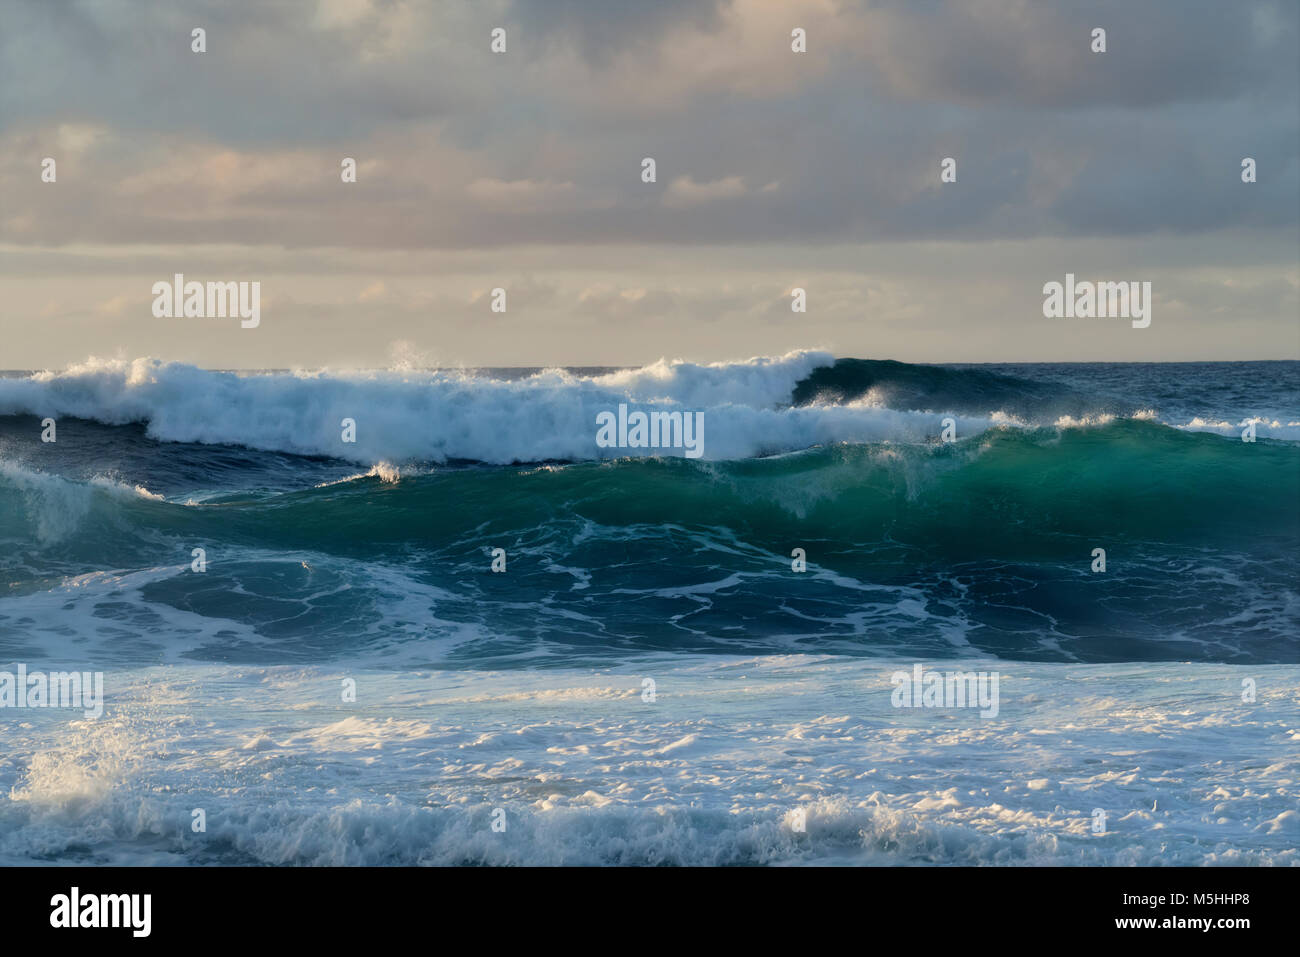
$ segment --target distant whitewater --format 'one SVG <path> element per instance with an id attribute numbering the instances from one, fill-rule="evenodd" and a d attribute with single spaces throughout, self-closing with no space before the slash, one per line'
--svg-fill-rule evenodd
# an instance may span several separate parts
<path id="1" fill-rule="evenodd" d="M 0 378 L 0 415 L 70 416 L 110 425 L 143 424 L 149 437 L 168 442 L 235 445 L 258 450 L 343 458 L 357 463 L 470 461 L 494 464 L 588 460 L 626 454 L 596 445 L 596 415 L 626 402 L 646 409 L 704 412 L 709 431 L 705 459 L 733 460 L 838 443 L 920 442 L 939 437 L 943 415 L 954 416 L 958 436 L 972 437 L 994 426 L 1083 424 L 1144 415 L 1183 429 L 1232 433 L 1250 420 L 1261 437 L 1300 440 L 1294 363 L 1239 364 L 1227 395 L 1214 395 L 1226 384 L 1213 382 L 1217 365 L 1145 366 L 1137 381 L 1122 382 L 1122 366 L 1015 366 L 1015 375 L 983 368 L 916 366 L 891 361 L 839 360 L 820 352 L 796 352 L 782 357 L 703 365 L 680 361 L 586 374 L 561 369 L 272 373 L 215 372 L 156 360 L 93 360 L 61 372 Z M 1187 381 L 1167 392 L 1177 368 L 1208 377 L 1204 396 Z M 355 443 L 340 441 L 340 422 L 347 417 L 358 423 Z M 1282 378 L 1273 388 L 1236 378 Z"/>
<path id="2" fill-rule="evenodd" d="M 219 372 L 155 360 L 93 360 L 63 371 L 0 374 L 0 662 L 105 671 L 106 717 L 96 724 L 49 711 L 8 722 L 8 758 L 0 772 L 0 861 L 303 863 L 1296 863 L 1294 747 L 1300 712 L 1300 363 L 918 365 L 800 352 L 731 363 L 660 362 L 640 369 Z M 890 709 L 888 672 L 923 660 L 1001 669 L 1005 699 L 996 720 Z M 597 416 L 620 407 L 703 416 L 703 456 L 598 444 Z M 188 813 L 208 801 L 224 808 L 206 840 L 187 831 Z M 1128 826 L 1098 840 L 1086 818 L 1098 805 Z M 505 804 L 515 839 L 494 842 L 488 819 Z M 655 676 L 664 694 L 652 707 L 638 697 L 643 676 Z M 339 701 L 342 678 L 358 681 L 357 703 Z M 786 816 L 799 807 L 809 827 L 794 838 Z M 1242 679 L 1259 685 L 1258 704 L 1243 706 Z M 57 442 L 41 442 L 44 419 L 56 420 Z"/>

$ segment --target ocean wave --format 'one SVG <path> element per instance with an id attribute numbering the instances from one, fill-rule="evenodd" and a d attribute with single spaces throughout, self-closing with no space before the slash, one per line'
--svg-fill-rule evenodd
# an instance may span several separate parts
<path id="1" fill-rule="evenodd" d="M 537 467 L 399 466 L 388 461 L 279 494 L 255 497 L 228 495 L 214 502 L 169 502 L 143 486 L 97 475 L 85 483 L 11 463 L 0 464 L 0 503 L 36 527 L 71 527 L 88 516 L 106 517 L 130 507 L 132 517 L 163 528 L 208 526 L 223 537 L 246 532 L 250 540 L 281 537 L 419 541 L 421 528 L 434 540 L 490 524 L 531 527 L 575 508 L 615 523 L 668 522 L 748 528 L 772 527 L 807 536 L 875 538 L 900 534 L 918 522 L 917 541 L 949 542 L 958 529 L 978 529 L 986 546 L 1009 536 L 1023 542 L 1056 532 L 1173 540 L 1202 540 L 1209 530 L 1233 539 L 1284 530 L 1300 490 L 1300 448 L 1289 442 L 1247 444 L 1136 418 L 1042 427 L 990 425 L 965 442 L 908 444 L 891 441 L 835 443 L 770 457 L 713 462 L 638 457 Z M 189 456 L 203 456 L 203 446 L 190 446 Z"/>
<path id="2" fill-rule="evenodd" d="M 702 458 L 714 461 L 737 460 L 841 443 L 921 444 L 938 441 L 946 426 L 959 442 L 997 425 L 1081 427 L 1152 414 L 1053 385 L 979 370 L 916 366 L 881 360 L 836 360 L 825 352 L 799 351 L 780 356 L 706 365 L 675 360 L 590 376 L 553 368 L 514 378 L 469 371 L 296 372 L 250 374 L 212 371 L 153 359 L 88 361 L 62 372 L 0 379 L 0 415 L 69 416 L 111 425 L 144 424 L 149 437 L 162 441 L 213 444 L 340 459 L 366 465 L 460 461 L 494 464 L 608 459 L 631 455 L 683 455 L 683 449 L 602 448 L 597 442 L 597 416 L 626 404 L 633 411 L 703 413 Z M 1259 438 L 1300 439 L 1300 422 L 1256 417 L 1240 422 L 1198 419 L 1173 426 L 1228 435 L 1253 420 Z M 355 441 L 344 440 L 348 424 L 355 423 Z"/>
<path id="3" fill-rule="evenodd" d="M 381 651 L 395 662 L 455 656 L 516 658 L 643 649 L 932 653 L 957 646 L 1020 659 L 1294 661 L 1299 600 L 1294 586 L 1300 475 L 1300 447 L 1292 443 L 1243 443 L 1127 419 L 1087 428 L 991 429 L 967 443 L 927 445 L 840 445 L 769 458 L 722 462 L 639 458 L 541 467 L 458 466 L 399 471 L 383 467 L 276 494 L 234 495 L 199 503 L 161 501 L 122 485 L 110 489 L 26 472 L 0 471 L 0 568 L 10 576 L 10 597 L 0 610 L 0 634 L 44 646 L 61 621 L 113 644 L 115 655 L 183 647 L 204 657 L 286 660 Z M 188 573 L 196 545 L 207 549 L 206 574 Z M 85 576 L 84 569 L 147 569 L 148 574 Z M 491 572 L 497 547 L 509 555 L 508 575 Z M 1098 546 L 1109 555 L 1104 575 L 1091 567 Z M 795 548 L 806 551 L 806 572 L 791 569 Z M 191 445 L 174 455 L 216 454 Z"/>

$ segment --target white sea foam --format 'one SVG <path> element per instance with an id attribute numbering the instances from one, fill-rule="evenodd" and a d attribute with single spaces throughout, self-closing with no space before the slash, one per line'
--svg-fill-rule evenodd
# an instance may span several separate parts
<path id="1" fill-rule="evenodd" d="M 890 706 L 892 661 L 790 655 L 755 658 L 658 656 L 602 672 L 352 672 L 362 692 L 354 704 L 339 701 L 337 673 L 326 669 L 189 666 L 116 673 L 114 707 L 97 723 L 47 713 L 12 731 L 0 769 L 0 863 L 14 864 L 75 854 L 102 863 L 405 864 L 1131 864 L 1300 864 L 1299 784 L 1286 752 L 1300 727 L 1300 669 L 1177 664 L 1063 665 L 1000 662 L 1003 707 L 995 720 L 937 708 L 902 712 Z M 1240 702 L 1241 677 L 1261 678 L 1258 702 Z M 659 700 L 648 704 L 639 694 L 642 675 L 656 676 Z M 191 811 L 207 807 L 207 831 L 191 832 Z M 1106 812 L 1106 833 L 1091 832 L 1096 808 Z M 990 662 L 962 660 L 934 667 L 986 668 Z M 491 828 L 495 808 L 504 810 L 505 831 Z"/>
<path id="2" fill-rule="evenodd" d="M 1268 438 L 1295 441 L 1300 440 L 1300 421 L 1263 417 L 1250 417 L 1235 422 L 1195 417 L 1185 423 L 1171 423 L 1175 427 L 1185 431 L 1214 433 L 1228 437 L 1238 437 L 1249 424 L 1254 424 L 1257 438 Z"/>
<path id="3" fill-rule="evenodd" d="M 842 440 L 865 441 L 893 436 L 919 438 L 938 431 L 937 417 L 899 413 L 868 415 L 842 408 L 776 411 L 810 370 L 833 361 L 828 354 L 800 352 L 781 357 L 705 365 L 662 361 L 643 368 L 590 377 L 551 369 L 514 381 L 453 371 L 323 372 L 244 376 L 154 360 L 91 360 L 60 373 L 41 373 L 30 378 L 0 380 L 0 414 L 72 415 L 111 424 L 146 423 L 150 435 L 161 440 L 244 445 L 259 449 L 334 456 L 367 464 L 421 460 L 469 459 L 491 463 L 612 457 L 621 453 L 596 447 L 596 413 L 622 401 L 660 410 L 700 410 L 717 426 L 705 444 L 708 458 L 730 458 Z M 356 443 L 342 442 L 342 420 L 356 421 Z"/>
<path id="4" fill-rule="evenodd" d="M 463 371 L 328 371 L 261 374 L 218 372 L 152 359 L 92 359 L 61 372 L 0 380 L 0 413 L 83 417 L 108 424 L 145 423 L 150 435 L 160 440 L 239 445 L 264 450 L 336 457 L 368 466 L 463 459 L 492 463 L 610 458 L 628 454 L 626 449 L 597 447 L 596 415 L 622 404 L 644 411 L 704 412 L 704 459 L 738 459 L 837 443 L 935 441 L 951 414 L 959 441 L 993 427 L 1032 424 L 999 409 L 980 416 L 884 408 L 879 388 L 850 403 L 787 406 L 797 383 L 835 359 L 825 352 L 797 351 L 781 356 L 708 364 L 663 360 L 644 367 L 586 376 L 554 368 L 514 380 Z M 1300 439 L 1300 423 L 1286 419 L 1255 419 L 1259 438 Z M 1229 422 L 1197 419 L 1178 427 L 1228 435 L 1241 427 Z M 1112 414 L 1059 417 L 1060 429 L 1106 425 Z M 356 442 L 342 441 L 343 419 L 356 421 Z"/>

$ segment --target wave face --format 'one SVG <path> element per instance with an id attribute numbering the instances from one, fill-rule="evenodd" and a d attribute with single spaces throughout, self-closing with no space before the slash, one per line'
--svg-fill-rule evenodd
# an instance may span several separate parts
<path id="1" fill-rule="evenodd" d="M 0 604 L 0 653 L 68 655 L 89 644 L 114 659 L 143 662 L 170 658 L 271 663 L 357 656 L 399 668 L 433 663 L 598 661 L 643 651 L 876 655 L 966 654 L 1030 661 L 1198 661 L 1231 663 L 1300 662 L 1300 443 L 1294 442 L 1300 363 L 1139 366 L 929 367 L 801 353 L 729 364 L 661 363 L 637 370 L 233 374 L 153 361 L 93 361 L 66 372 L 0 378 L 0 570 L 11 584 Z M 705 412 L 705 457 L 649 456 L 595 446 L 595 413 L 621 403 Z M 45 415 L 59 418 L 57 443 L 38 442 Z M 357 443 L 339 442 L 341 419 L 357 420 Z M 204 574 L 190 571 L 196 547 L 208 557 Z M 505 550 L 506 572 L 490 570 L 496 548 Z M 1106 570 L 1094 571 L 1094 549 L 1105 549 Z M 1255 423 L 1256 442 L 1240 441 L 1245 424 Z M 947 418 L 957 441 L 938 441 Z M 806 571 L 791 567 L 802 548 Z"/>

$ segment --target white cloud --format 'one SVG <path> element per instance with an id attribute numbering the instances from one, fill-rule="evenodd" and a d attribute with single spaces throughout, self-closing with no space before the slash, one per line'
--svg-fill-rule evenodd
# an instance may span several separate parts
<path id="1" fill-rule="evenodd" d="M 747 191 L 742 178 L 737 176 L 726 177 L 703 183 L 697 183 L 689 176 L 682 176 L 672 181 L 664 193 L 663 204 L 672 208 L 686 208 L 744 195 Z"/>

